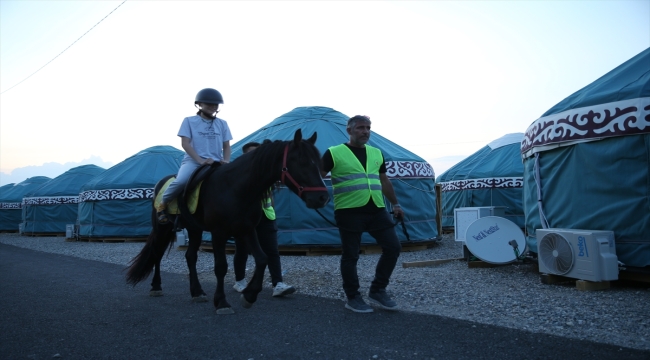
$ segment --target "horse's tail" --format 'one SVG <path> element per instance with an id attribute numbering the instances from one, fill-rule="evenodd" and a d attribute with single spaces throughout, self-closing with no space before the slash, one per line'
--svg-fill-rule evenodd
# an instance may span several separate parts
<path id="1" fill-rule="evenodd" d="M 152 207 L 152 229 L 143 248 L 138 255 L 131 260 L 127 269 L 126 279 L 127 283 L 134 286 L 149 276 L 153 270 L 156 263 L 161 260 L 166 250 L 172 248 L 176 237 L 174 232 L 172 223 L 161 225 L 157 223 L 156 209 Z M 169 176 L 162 179 L 156 186 L 154 190 L 154 200 L 163 184 L 171 177 Z"/>

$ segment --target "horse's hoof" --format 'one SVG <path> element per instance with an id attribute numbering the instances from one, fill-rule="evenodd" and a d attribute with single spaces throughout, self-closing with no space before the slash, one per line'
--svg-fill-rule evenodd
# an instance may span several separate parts
<path id="1" fill-rule="evenodd" d="M 249 303 L 245 298 L 243 294 L 240 296 L 240 300 L 242 307 L 243 307 L 247 309 L 252 307 L 253 303 Z"/>
<path id="2" fill-rule="evenodd" d="M 197 296 L 192 298 L 192 300 L 193 302 L 198 303 L 208 302 L 208 300 L 207 295 L 203 294 L 204 295 Z"/>
<path id="3" fill-rule="evenodd" d="M 233 309 L 230 307 L 226 307 L 228 308 L 221 308 L 216 310 L 217 315 L 228 315 L 233 314 L 235 313 Z"/>
<path id="4" fill-rule="evenodd" d="M 151 290 L 149 295 L 152 297 L 158 297 L 163 296 L 163 291 L 161 290 Z"/>

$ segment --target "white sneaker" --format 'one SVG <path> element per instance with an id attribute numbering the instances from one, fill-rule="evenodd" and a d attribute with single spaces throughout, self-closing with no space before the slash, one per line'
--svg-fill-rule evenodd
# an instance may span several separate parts
<path id="1" fill-rule="evenodd" d="M 240 293 L 247 287 L 247 283 L 246 279 L 241 279 L 243 280 L 236 281 L 233 287 L 236 291 Z"/>
<path id="2" fill-rule="evenodd" d="M 292 286 L 288 285 L 282 282 L 278 282 L 273 288 L 273 292 L 272 296 L 274 297 L 278 297 L 291 294 L 295 292 L 297 290 Z"/>

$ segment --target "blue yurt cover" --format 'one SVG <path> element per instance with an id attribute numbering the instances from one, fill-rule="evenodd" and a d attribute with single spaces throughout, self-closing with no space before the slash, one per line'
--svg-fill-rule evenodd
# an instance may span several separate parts
<path id="1" fill-rule="evenodd" d="M 383 150 L 387 167 L 387 175 L 391 180 L 398 198 L 405 212 L 407 231 L 412 242 L 438 240 L 436 217 L 435 181 L 433 170 L 429 164 L 420 157 L 373 131 L 368 144 Z M 348 116 L 327 107 L 312 106 L 314 107 L 299 107 L 277 118 L 265 126 L 239 141 L 233 145 L 233 159 L 242 154 L 242 146 L 249 142 L 261 142 L 265 139 L 274 140 L 292 140 L 297 129 L 302 129 L 303 138 L 307 138 L 317 131 L 316 146 L 322 155 L 329 147 L 347 142 L 349 137 L 346 131 Z M 326 221 L 314 210 L 308 209 L 298 197 L 283 186 L 273 194 L 278 227 L 278 243 L 282 246 L 341 246 L 338 229 Z M 319 212 L 334 224 L 334 214 L 333 201 Z M 365 233 L 361 243 L 368 244 L 375 244 L 374 239 Z M 407 241 L 399 225 L 395 228 L 401 242 Z M 331 196 L 332 188 L 329 176 L 324 180 Z"/>
<path id="2" fill-rule="evenodd" d="M 24 198 L 22 206 L 22 215 L 23 233 L 27 235 L 65 233 L 67 224 L 76 224 L 77 220 L 79 195 L 81 186 L 106 169 L 93 165 L 83 165 L 71 169 L 47 182 Z"/>
<path id="3" fill-rule="evenodd" d="M 1 188 L 0 197 L 0 231 L 19 231 L 20 225 L 22 221 L 22 201 L 25 196 L 44 184 L 45 183 L 51 180 L 51 178 L 43 176 L 34 176 L 14 185 L 6 185 Z"/>
<path id="4" fill-rule="evenodd" d="M 557 104 L 530 125 L 521 144 L 521 151 L 524 162 L 524 202 L 527 242 L 532 251 L 537 252 L 536 228 L 558 228 L 614 231 L 617 259 L 630 267 L 650 267 L 650 47 Z"/>
<path id="5" fill-rule="evenodd" d="M 12 190 L 15 184 L 14 183 L 10 183 L 0 187 L 0 231 L 15 231 L 12 229 L 5 229 L 5 227 L 12 227 L 8 221 L 5 225 L 6 220 L 4 217 L 11 214 L 8 210 L 12 210 L 15 205 L 10 202 L 5 202 L 5 200 L 10 191 Z"/>
<path id="6" fill-rule="evenodd" d="M 172 174 L 176 174 L 185 153 L 171 146 L 155 146 L 143 150 L 106 170 L 83 185 L 80 192 L 78 212 L 79 226 L 79 237 L 83 239 L 119 237 L 145 237 L 151 232 L 153 189 L 158 181 L 165 176 Z"/>
<path id="7" fill-rule="evenodd" d="M 481 207 L 492 206 L 505 207 L 505 217 L 524 229 L 524 217 L 522 201 L 523 179 L 523 166 L 520 151 L 520 146 L 524 133 L 511 133 L 491 142 L 437 177 L 435 181 L 441 185 L 442 203 L 442 226 L 446 228 L 454 227 L 454 209 L 465 207 Z"/>

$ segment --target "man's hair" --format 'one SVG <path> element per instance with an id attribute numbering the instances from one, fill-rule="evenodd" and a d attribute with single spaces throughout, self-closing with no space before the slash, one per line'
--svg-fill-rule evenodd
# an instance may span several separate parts
<path id="1" fill-rule="evenodd" d="M 243 145 L 242 149 L 243 153 L 247 153 L 250 148 L 253 147 L 259 147 L 260 145 L 260 143 L 256 142 L 250 142 Z"/>
<path id="2" fill-rule="evenodd" d="M 362 121 L 371 123 L 370 119 L 368 116 L 364 115 L 355 115 L 349 119 L 347 123 L 347 127 L 348 129 L 352 128 L 357 125 L 356 124 L 357 122 Z"/>

